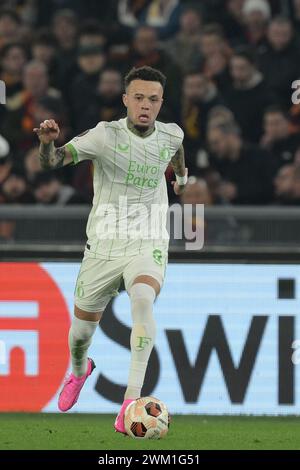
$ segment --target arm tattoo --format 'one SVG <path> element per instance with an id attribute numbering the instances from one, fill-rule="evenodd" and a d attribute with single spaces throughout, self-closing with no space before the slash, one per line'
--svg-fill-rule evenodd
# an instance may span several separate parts
<path id="1" fill-rule="evenodd" d="M 184 176 L 185 174 L 185 166 L 184 149 L 182 144 L 174 156 L 172 157 L 171 162 L 172 167 L 176 175 L 177 174 L 179 176 Z"/>
<path id="2" fill-rule="evenodd" d="M 44 170 L 50 169 L 54 169 L 62 167 L 66 153 L 64 147 L 56 148 L 55 147 L 53 142 L 47 144 L 41 143 L 40 146 L 40 155 L 39 155 L 41 166 Z"/>

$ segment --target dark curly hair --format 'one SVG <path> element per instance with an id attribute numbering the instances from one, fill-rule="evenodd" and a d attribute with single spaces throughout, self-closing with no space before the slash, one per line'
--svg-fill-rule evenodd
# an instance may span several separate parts
<path id="1" fill-rule="evenodd" d="M 164 89 L 166 82 L 166 78 L 164 74 L 158 70 L 149 66 L 144 66 L 137 68 L 133 67 L 125 77 L 124 83 L 125 85 L 125 89 L 127 89 L 130 83 L 134 80 L 139 80 L 152 81 L 159 82 L 162 86 Z"/>

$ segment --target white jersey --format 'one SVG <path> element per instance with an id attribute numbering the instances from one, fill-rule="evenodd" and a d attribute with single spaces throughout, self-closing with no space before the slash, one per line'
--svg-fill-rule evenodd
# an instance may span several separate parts
<path id="1" fill-rule="evenodd" d="M 87 224 L 87 233 L 89 250 L 94 257 L 109 260 L 116 259 L 120 257 L 141 254 L 150 247 L 161 249 L 168 249 L 169 239 L 167 228 L 167 216 L 168 202 L 166 182 L 164 174 L 171 159 L 182 144 L 183 132 L 177 124 L 173 123 L 166 124 L 156 121 L 153 133 L 145 138 L 137 136 L 128 129 L 126 118 L 115 121 L 98 123 L 96 127 L 81 135 L 74 138 L 66 145 L 72 154 L 74 163 L 91 158 L 94 165 L 94 192 L 93 205 Z"/>

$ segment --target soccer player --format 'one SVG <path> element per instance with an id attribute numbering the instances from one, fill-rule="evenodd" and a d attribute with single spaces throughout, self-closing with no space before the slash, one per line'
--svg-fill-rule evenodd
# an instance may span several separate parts
<path id="1" fill-rule="evenodd" d="M 124 414 L 127 406 L 140 395 L 150 354 L 155 340 L 156 329 L 153 314 L 153 304 L 163 284 L 168 256 L 169 237 L 166 226 L 168 201 L 166 183 L 164 173 L 170 161 L 177 179 L 172 182 L 175 193 L 181 195 L 187 181 L 183 145 L 183 131 L 174 123 L 165 124 L 156 120 L 163 102 L 163 94 L 166 78 L 161 72 L 148 66 L 132 69 L 125 78 L 125 92 L 122 100 L 127 110 L 127 118 L 111 122 L 100 122 L 93 128 L 76 137 L 60 148 L 55 148 L 54 143 L 59 134 L 59 128 L 55 120 L 46 120 L 34 129 L 40 140 L 40 161 L 43 169 L 54 169 L 69 164 L 75 164 L 86 159 L 92 160 L 94 167 L 94 192 L 93 205 L 87 224 L 87 242 L 75 290 L 75 311 L 69 334 L 69 345 L 72 363 L 72 373 L 66 380 L 59 397 L 58 406 L 61 411 L 66 412 L 76 403 L 84 383 L 95 367 L 93 360 L 87 357 L 87 352 L 104 310 L 111 298 L 117 295 L 122 277 L 131 302 L 132 328 L 130 340 L 131 356 L 128 384 L 123 404 L 114 424 L 116 432 L 125 433 Z M 156 227 L 153 231 L 153 214 Z M 140 229 L 136 229 L 137 221 Z"/>

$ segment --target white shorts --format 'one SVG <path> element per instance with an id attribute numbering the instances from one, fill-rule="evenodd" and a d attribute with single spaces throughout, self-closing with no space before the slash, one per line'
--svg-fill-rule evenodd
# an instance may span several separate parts
<path id="1" fill-rule="evenodd" d="M 124 257 L 113 260 L 107 260 L 95 258 L 86 251 L 84 256 L 78 276 L 75 289 L 75 305 L 82 310 L 89 312 L 95 312 L 103 311 L 111 299 L 119 294 L 119 289 L 122 279 L 124 280 L 125 288 L 128 292 L 135 278 L 140 275 L 149 275 L 156 279 L 162 288 L 164 280 L 168 258 L 168 252 L 158 249 L 151 249 L 150 251 L 137 255 Z"/>

